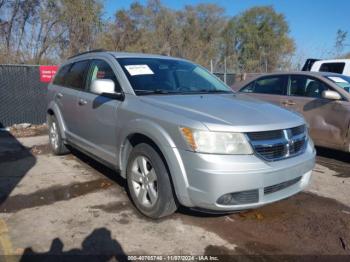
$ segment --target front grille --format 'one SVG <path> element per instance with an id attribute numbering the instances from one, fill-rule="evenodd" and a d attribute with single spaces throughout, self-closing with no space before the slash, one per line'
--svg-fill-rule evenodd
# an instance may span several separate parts
<path id="1" fill-rule="evenodd" d="M 262 132 L 253 132 L 249 133 L 249 137 L 253 140 L 265 140 L 276 139 L 280 138 L 283 134 L 283 130 L 274 130 L 276 131 Z"/>
<path id="2" fill-rule="evenodd" d="M 305 125 L 301 125 L 303 126 L 299 126 L 297 127 L 291 128 L 291 132 L 293 136 L 302 134 L 303 133 L 307 130 L 306 129 Z"/>
<path id="3" fill-rule="evenodd" d="M 307 128 L 303 125 L 292 128 L 280 130 L 267 131 L 259 132 L 252 132 L 246 133 L 257 155 L 265 160 L 270 161 L 275 161 L 284 159 L 288 158 L 302 154 L 305 150 L 307 143 Z"/>
<path id="4" fill-rule="evenodd" d="M 270 194 L 279 191 L 295 184 L 301 180 L 301 177 L 297 177 L 297 178 L 287 181 L 274 185 L 267 187 L 264 188 L 264 194 Z"/>

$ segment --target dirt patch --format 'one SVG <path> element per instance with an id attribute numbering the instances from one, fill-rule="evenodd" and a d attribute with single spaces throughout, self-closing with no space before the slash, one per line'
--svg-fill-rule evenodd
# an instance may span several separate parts
<path id="1" fill-rule="evenodd" d="M 29 148 L 31 153 L 34 155 L 40 155 L 49 154 L 53 151 L 52 150 L 49 144 L 45 144 L 43 145 L 37 145 L 30 148 Z"/>
<path id="2" fill-rule="evenodd" d="M 215 216 L 191 216 L 191 214 L 175 214 L 174 216 L 180 218 L 186 223 L 200 226 L 219 235 L 230 243 L 234 243 L 238 245 L 237 254 L 260 255 L 276 255 L 296 254 L 300 255 L 311 254 L 316 255 L 327 254 L 350 255 L 350 215 L 346 213 L 349 212 L 350 208 L 339 203 L 333 200 L 306 193 L 301 193 L 291 198 L 251 211 L 238 214 Z"/>
<path id="3" fill-rule="evenodd" d="M 108 213 L 116 213 L 121 211 L 130 209 L 131 208 L 130 203 L 122 202 L 115 202 L 105 205 L 101 205 L 91 206 L 91 208 L 95 209 L 99 209 L 104 211 Z"/>
<path id="4" fill-rule="evenodd" d="M 71 199 L 89 194 L 97 191 L 106 189 L 112 186 L 112 184 L 109 180 L 105 179 L 99 179 L 95 180 L 81 183 L 76 183 L 64 186 L 56 186 L 43 189 L 31 194 L 25 195 L 16 195 L 12 196 L 5 200 L 1 206 L 0 204 L 0 213 L 11 213 L 19 211 L 24 209 L 31 208 L 39 206 L 49 205 L 59 201 L 66 201 Z"/>
<path id="5" fill-rule="evenodd" d="M 22 127 L 21 125 L 17 126 L 15 125 L 11 127 L 10 128 L 10 133 L 14 136 L 18 138 L 21 137 L 29 137 L 36 136 L 47 135 L 48 133 L 48 128 L 46 124 L 42 124 L 44 125 L 31 125 L 27 127 Z"/>

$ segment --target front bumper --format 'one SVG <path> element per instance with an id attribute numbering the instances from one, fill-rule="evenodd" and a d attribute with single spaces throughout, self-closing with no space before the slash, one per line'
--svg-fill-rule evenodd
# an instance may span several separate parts
<path id="1" fill-rule="evenodd" d="M 223 155 L 201 154 L 183 150 L 179 151 L 182 160 L 187 174 L 188 188 L 187 188 L 189 199 L 191 203 L 189 206 L 216 211 L 229 211 L 249 209 L 254 208 L 286 198 L 295 194 L 302 190 L 308 185 L 313 167 L 315 163 L 315 149 L 310 145 L 308 145 L 306 151 L 301 155 L 291 158 L 274 162 L 266 162 L 254 155 L 235 156 L 233 155 Z M 238 202 L 234 204 L 219 204 L 218 199 L 223 195 L 232 193 L 237 194 L 249 191 L 255 191 L 258 197 L 252 202 L 242 201 L 242 205 Z"/>

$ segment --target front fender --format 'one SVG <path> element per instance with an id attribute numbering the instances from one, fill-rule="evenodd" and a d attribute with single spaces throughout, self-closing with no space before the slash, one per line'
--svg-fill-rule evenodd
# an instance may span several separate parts
<path id="1" fill-rule="evenodd" d="M 166 160 L 177 197 L 180 203 L 187 206 L 191 206 L 192 205 L 187 191 L 188 183 L 186 172 L 184 165 L 176 145 L 173 140 L 163 127 L 147 119 L 137 119 L 130 122 L 122 129 L 119 141 L 120 141 L 119 165 L 122 177 L 126 178 L 126 170 L 128 154 L 128 136 L 135 134 L 141 134 L 152 140 L 158 147 Z"/>

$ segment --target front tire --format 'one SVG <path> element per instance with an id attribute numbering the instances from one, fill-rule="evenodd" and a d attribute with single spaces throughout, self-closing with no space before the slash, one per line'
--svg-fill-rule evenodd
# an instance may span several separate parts
<path id="1" fill-rule="evenodd" d="M 56 118 L 53 114 L 52 116 L 49 116 L 49 139 L 50 145 L 52 150 L 55 155 L 63 155 L 68 153 L 69 151 L 65 145 L 63 141 L 58 123 Z"/>
<path id="2" fill-rule="evenodd" d="M 178 207 L 174 198 L 170 177 L 164 162 L 158 152 L 150 145 L 143 143 L 134 147 L 129 157 L 127 168 L 127 183 L 131 198 L 137 209 L 146 216 L 153 218 L 160 218 L 171 214 L 175 212 Z"/>

